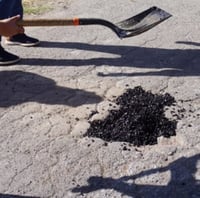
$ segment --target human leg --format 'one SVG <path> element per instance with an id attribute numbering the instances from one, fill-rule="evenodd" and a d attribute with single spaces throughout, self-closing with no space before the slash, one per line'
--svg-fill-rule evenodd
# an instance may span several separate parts
<path id="1" fill-rule="evenodd" d="M 10 65 L 18 62 L 20 59 L 19 57 L 6 51 L 1 45 L 1 44 L 0 45 L 0 66 Z M 12 0 L 0 0 L 0 19 L 5 19 L 10 17 L 13 9 L 13 3 L 16 1 Z M 1 35 L 0 37 L 0 43 L 1 43 Z M 18 11 L 20 11 L 19 9 Z M 20 15 L 20 12 L 19 13 Z"/>
<path id="2" fill-rule="evenodd" d="M 38 39 L 28 36 L 25 34 L 17 34 L 17 35 L 7 38 L 5 43 L 9 45 L 19 45 L 28 47 L 31 46 L 35 46 L 39 44 L 40 43 Z M 20 0 L 8 0 L 10 1 L 12 1 L 12 3 L 10 3 L 10 10 L 9 14 L 11 18 L 11 16 L 20 15 L 22 19 L 23 17 L 23 10 L 22 1 Z"/>
<path id="3" fill-rule="evenodd" d="M 10 17 L 12 12 L 13 12 L 13 5 L 15 2 L 15 0 L 0 0 L 0 19 L 5 19 Z"/>

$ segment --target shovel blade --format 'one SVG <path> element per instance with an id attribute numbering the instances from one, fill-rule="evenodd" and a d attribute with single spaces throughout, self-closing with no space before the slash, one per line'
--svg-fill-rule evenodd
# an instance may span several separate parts
<path id="1" fill-rule="evenodd" d="M 130 18 L 120 22 L 116 24 L 121 30 L 124 30 L 121 33 L 121 37 L 123 38 L 133 36 L 135 36 L 149 30 L 159 24 L 172 16 L 172 15 L 165 11 L 157 7 L 152 7 L 147 10 L 146 10 L 139 14 Z"/>

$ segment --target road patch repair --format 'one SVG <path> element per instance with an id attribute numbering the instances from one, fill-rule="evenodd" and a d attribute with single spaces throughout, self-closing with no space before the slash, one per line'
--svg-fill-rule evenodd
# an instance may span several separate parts
<path id="1" fill-rule="evenodd" d="M 176 130 L 177 120 L 170 120 L 165 117 L 165 107 L 175 105 L 175 100 L 172 96 L 167 93 L 163 95 L 153 94 L 149 91 L 147 92 L 140 87 L 136 87 L 133 89 L 128 89 L 123 95 L 119 96 L 116 100 L 116 104 L 120 108 L 116 110 L 110 110 L 109 115 L 103 120 L 96 120 L 92 121 L 90 127 L 85 135 L 85 136 L 101 138 L 102 139 L 109 142 L 117 141 L 122 142 L 127 142 L 137 146 L 152 145 L 157 143 L 157 138 L 162 136 L 168 138 L 172 136 L 176 135 Z M 183 114 L 180 115 L 183 116 Z"/>

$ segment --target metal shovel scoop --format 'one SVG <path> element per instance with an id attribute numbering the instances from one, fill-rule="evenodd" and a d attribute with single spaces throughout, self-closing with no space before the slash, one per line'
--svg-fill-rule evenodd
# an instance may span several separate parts
<path id="1" fill-rule="evenodd" d="M 122 21 L 115 24 L 114 24 L 109 21 L 103 19 L 91 18 L 85 18 L 63 19 L 27 19 L 19 21 L 18 24 L 24 26 L 62 26 L 81 25 L 101 25 L 105 26 L 109 28 L 116 33 L 118 37 L 123 38 L 134 36 L 135 36 L 149 30 L 150 29 L 167 19 L 172 16 L 172 15 L 161 9 L 157 7 L 152 7 L 142 12 L 137 15 Z"/>

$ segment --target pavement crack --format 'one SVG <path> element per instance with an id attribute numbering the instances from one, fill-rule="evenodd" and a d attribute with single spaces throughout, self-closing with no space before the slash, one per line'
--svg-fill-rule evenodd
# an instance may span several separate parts
<path id="1" fill-rule="evenodd" d="M 96 160 L 100 168 L 100 173 L 101 177 L 104 177 L 105 170 L 104 166 L 103 166 L 101 161 L 98 156 L 97 154 Z"/>
<path id="2" fill-rule="evenodd" d="M 34 164 L 32 162 L 30 163 L 20 171 L 19 172 L 15 172 L 17 173 L 11 178 L 11 180 L 8 185 L 8 192 L 14 182 L 17 176 L 18 176 L 28 169 L 30 168 L 28 167 L 30 167 Z"/>

